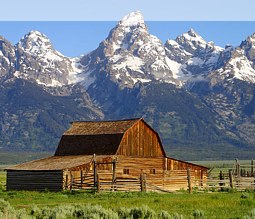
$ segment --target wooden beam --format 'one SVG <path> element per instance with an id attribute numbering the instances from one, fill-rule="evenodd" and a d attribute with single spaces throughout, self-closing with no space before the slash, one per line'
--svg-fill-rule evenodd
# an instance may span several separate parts
<path id="1" fill-rule="evenodd" d="M 96 182 L 97 188 L 97 192 L 99 193 L 100 192 L 100 188 L 101 184 L 100 186 L 101 182 L 100 184 L 100 178 L 98 174 L 97 175 L 96 179 L 97 177 L 97 184 Z"/>
<path id="2" fill-rule="evenodd" d="M 188 190 L 190 194 L 192 193 L 192 189 L 191 178 L 190 168 L 187 168 L 187 174 L 188 186 Z"/>
<path id="3" fill-rule="evenodd" d="M 97 179 L 98 181 L 97 176 L 97 167 L 96 156 L 94 153 L 93 158 L 94 169 L 93 167 L 94 174 L 94 187 L 97 187 Z"/>
<path id="4" fill-rule="evenodd" d="M 251 163 L 251 176 L 254 176 L 254 160 L 252 158 Z"/>
<path id="5" fill-rule="evenodd" d="M 229 173 L 230 187 L 233 188 L 233 174 L 231 169 L 230 168 Z"/>

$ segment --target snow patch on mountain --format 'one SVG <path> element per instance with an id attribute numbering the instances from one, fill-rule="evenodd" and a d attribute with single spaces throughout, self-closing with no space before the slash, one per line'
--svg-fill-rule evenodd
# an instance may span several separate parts
<path id="1" fill-rule="evenodd" d="M 125 56 L 121 62 L 116 62 L 120 60 L 118 58 L 114 65 L 112 65 L 112 69 L 116 70 L 120 70 L 123 69 L 127 70 L 129 69 L 133 71 L 137 71 L 143 74 L 145 73 L 141 70 L 143 65 L 145 64 L 141 58 L 133 56 L 127 56 L 126 58 Z"/>
<path id="2" fill-rule="evenodd" d="M 79 83 L 86 89 L 88 89 L 90 85 L 94 83 L 96 79 L 95 75 L 91 74 L 94 72 L 92 71 L 87 71 L 89 72 L 84 72 L 79 75 L 81 79 L 78 83 Z"/>
<path id="3" fill-rule="evenodd" d="M 195 65 L 200 66 L 204 64 L 204 62 L 201 58 L 197 57 L 193 57 L 189 59 L 186 63 L 186 64 L 191 65 Z"/>
<path id="4" fill-rule="evenodd" d="M 70 59 L 72 68 L 72 71 L 70 71 L 68 77 L 67 76 L 68 84 L 75 84 L 82 81 L 83 80 L 84 80 L 81 73 L 85 71 L 85 69 L 83 65 L 81 65 L 80 60 L 80 58 L 76 58 L 78 57 Z"/>
<path id="5" fill-rule="evenodd" d="M 140 11 L 134 11 L 136 12 L 132 12 L 125 16 L 123 18 L 119 23 L 120 25 L 125 26 L 136 26 L 140 24 L 144 24 L 144 20 L 143 16 Z"/>
<path id="6" fill-rule="evenodd" d="M 219 71 L 218 70 L 219 74 L 224 75 L 228 79 L 226 80 L 231 80 L 234 78 L 245 81 L 255 83 L 255 73 L 254 64 L 250 61 L 248 59 L 244 54 L 244 51 L 239 49 L 237 49 L 234 54 L 235 54 L 235 57 L 232 57 L 229 61 L 223 69 L 222 67 Z"/>

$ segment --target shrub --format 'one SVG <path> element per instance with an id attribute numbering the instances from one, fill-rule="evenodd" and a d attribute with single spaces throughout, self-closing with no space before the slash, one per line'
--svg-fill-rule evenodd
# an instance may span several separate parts
<path id="1" fill-rule="evenodd" d="M 0 218 L 15 219 L 31 219 L 32 217 L 28 215 L 25 209 L 22 209 L 16 210 L 6 201 L 2 199 L 0 199 Z"/>
<path id="2" fill-rule="evenodd" d="M 205 217 L 204 216 L 204 212 L 200 210 L 196 209 L 193 214 L 194 219 L 204 219 Z"/>
<path id="3" fill-rule="evenodd" d="M 250 198 L 249 194 L 245 193 L 242 193 L 241 197 L 239 198 L 246 199 Z"/>
<path id="4" fill-rule="evenodd" d="M 122 219 L 132 219 L 131 213 L 131 209 L 123 207 L 119 209 L 118 208 L 117 214 L 118 212 L 118 217 Z"/>
<path id="5" fill-rule="evenodd" d="M 160 219 L 172 219 L 172 216 L 166 211 L 163 210 L 159 212 L 158 217 Z"/>
<path id="6" fill-rule="evenodd" d="M 136 207 L 132 209 L 131 209 L 130 213 L 132 217 L 132 218 L 137 219 L 152 219 L 156 218 L 156 213 L 151 209 L 147 206 L 143 205 L 142 207 Z"/>
<path id="7" fill-rule="evenodd" d="M 177 213 L 175 213 L 172 217 L 172 219 L 183 219 L 183 216 Z"/>
<path id="8" fill-rule="evenodd" d="M 41 208 L 35 205 L 32 205 L 29 212 L 24 209 L 15 210 L 6 200 L 0 199 L 0 218 L 15 219 L 59 219 L 72 218 L 95 219 L 148 219 L 183 219 L 182 215 L 177 214 L 177 213 L 172 216 L 166 211 L 161 211 L 157 214 L 151 209 L 147 206 L 128 208 L 122 207 L 116 212 L 111 209 L 106 209 L 99 205 L 93 205 L 89 204 L 85 205 L 80 204 L 72 205 L 61 205 L 50 208 L 46 206 Z"/>
<path id="9" fill-rule="evenodd" d="M 244 216 L 244 219 L 255 219 L 255 207 L 248 215 Z"/>
<path id="10" fill-rule="evenodd" d="M 81 217 L 85 219 L 92 219 L 90 218 L 97 219 L 97 218 L 104 219 L 118 219 L 118 214 L 110 209 L 106 209 L 99 205 L 88 205 L 84 206 L 80 205 L 76 205 L 75 208 L 75 210 L 73 216 L 76 217 Z"/>

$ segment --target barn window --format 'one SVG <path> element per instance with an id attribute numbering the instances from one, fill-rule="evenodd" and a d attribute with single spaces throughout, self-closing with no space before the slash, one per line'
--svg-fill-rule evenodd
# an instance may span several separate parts
<path id="1" fill-rule="evenodd" d="M 123 169 L 123 174 L 129 174 L 129 169 Z"/>
<path id="2" fill-rule="evenodd" d="M 150 169 L 150 174 L 156 174 L 156 169 Z"/>

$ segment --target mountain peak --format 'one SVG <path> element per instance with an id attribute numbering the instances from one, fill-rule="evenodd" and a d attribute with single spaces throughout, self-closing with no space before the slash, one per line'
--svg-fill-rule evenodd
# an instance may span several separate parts
<path id="1" fill-rule="evenodd" d="M 245 40 L 248 41 L 250 43 L 254 44 L 255 42 L 255 33 L 254 33 Z"/>
<path id="2" fill-rule="evenodd" d="M 124 17 L 123 18 L 119 23 L 120 25 L 125 26 L 138 26 L 140 24 L 144 24 L 144 19 L 142 13 L 139 11 L 135 11 L 130 13 Z"/>
<path id="3" fill-rule="evenodd" d="M 36 30 L 34 30 L 30 31 L 27 35 L 32 36 L 33 35 L 38 36 L 47 37 L 45 35 L 40 32 Z"/>
<path id="4" fill-rule="evenodd" d="M 181 35 L 184 36 L 186 39 L 191 40 L 200 41 L 204 41 L 204 42 L 206 41 L 202 38 L 203 37 L 199 35 L 195 30 L 191 28 L 189 31 Z"/>
<path id="5" fill-rule="evenodd" d="M 25 35 L 22 39 L 23 40 L 28 39 L 33 41 L 37 41 L 39 38 L 40 40 L 45 42 L 45 41 L 49 42 L 49 40 L 47 36 L 36 30 L 33 30 L 31 31 Z"/>
<path id="6" fill-rule="evenodd" d="M 192 28 L 187 32 L 190 36 L 194 37 L 199 36 L 197 32 Z"/>
<path id="7" fill-rule="evenodd" d="M 206 47 L 208 43 L 196 32 L 195 31 L 194 29 L 190 29 L 188 32 L 184 33 L 176 38 L 177 43 L 178 43 L 184 47 L 185 47 L 188 52 L 193 54 L 193 52 L 197 50 L 199 48 L 204 50 Z"/>
<path id="8" fill-rule="evenodd" d="M 23 38 L 22 36 L 22 38 L 18 44 L 18 47 L 23 47 L 24 49 L 36 54 L 43 51 L 49 50 L 53 50 L 53 47 L 48 37 L 40 32 L 35 30 L 28 32 Z"/>

